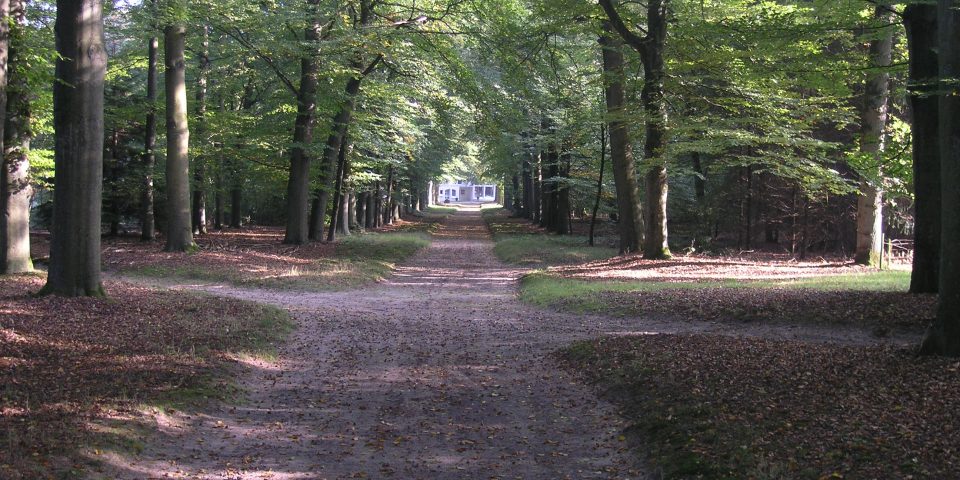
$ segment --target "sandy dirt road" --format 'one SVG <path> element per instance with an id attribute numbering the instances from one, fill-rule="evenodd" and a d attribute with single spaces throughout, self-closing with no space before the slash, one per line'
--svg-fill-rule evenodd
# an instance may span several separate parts
<path id="1" fill-rule="evenodd" d="M 274 362 L 252 362 L 238 381 L 247 394 L 239 405 L 215 405 L 198 414 L 177 413 L 157 416 L 156 433 L 149 436 L 145 450 L 134 458 L 107 456 L 107 478 L 294 479 L 388 478 L 409 479 L 530 479 L 651 478 L 621 436 L 625 426 L 614 410 L 555 364 L 549 353 L 575 340 L 607 333 L 668 333 L 680 331 L 744 334 L 731 325 L 649 319 L 622 319 L 560 314 L 522 305 L 517 298 L 517 280 L 523 271 L 503 265 L 493 256 L 491 239 L 477 209 L 449 216 L 429 247 L 401 266 L 390 280 L 351 292 L 319 293 L 243 289 L 219 285 L 180 286 L 273 304 L 290 310 L 299 325 Z M 755 326 L 745 334 L 816 341 L 874 342 L 865 332 Z"/>

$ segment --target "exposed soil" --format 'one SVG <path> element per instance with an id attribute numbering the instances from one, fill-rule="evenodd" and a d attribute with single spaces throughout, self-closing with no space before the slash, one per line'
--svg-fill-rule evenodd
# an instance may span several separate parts
<path id="1" fill-rule="evenodd" d="M 621 434 L 626 425 L 613 409 L 558 366 L 549 353 L 573 341 L 608 333 L 670 332 L 687 331 L 860 344 L 899 341 L 904 339 L 877 339 L 860 329 L 751 325 L 746 327 L 707 322 L 678 322 L 654 318 L 617 319 L 542 311 L 523 305 L 517 298 L 517 279 L 524 271 L 508 268 L 494 258 L 489 234 L 476 209 L 454 215 L 435 233 L 433 244 L 399 268 L 390 280 L 362 290 L 331 293 L 275 291 L 206 285 L 191 287 L 285 307 L 296 316 L 299 326 L 275 363 L 254 363 L 239 383 L 249 393 L 240 406 L 220 405 L 198 414 L 157 415 L 157 432 L 140 455 L 132 459 L 110 456 L 104 474 L 111 478 L 297 479 L 304 478 L 648 478 Z"/>

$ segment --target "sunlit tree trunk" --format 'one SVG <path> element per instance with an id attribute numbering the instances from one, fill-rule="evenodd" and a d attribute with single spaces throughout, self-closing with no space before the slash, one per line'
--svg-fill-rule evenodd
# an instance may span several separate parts
<path id="1" fill-rule="evenodd" d="M 960 0 L 939 0 L 938 5 L 939 68 L 942 92 L 939 104 L 939 124 L 941 155 L 942 200 L 940 274 L 937 318 L 926 334 L 921 347 L 921 353 L 960 356 L 960 86 L 955 82 L 960 76 Z"/>
<path id="2" fill-rule="evenodd" d="M 166 70 L 165 76 L 167 149 L 166 167 L 167 221 L 165 250 L 175 252 L 186 251 L 194 245 L 191 224 L 189 160 L 189 134 L 185 71 L 185 46 L 186 28 L 182 25 L 168 25 L 165 29 L 165 38 L 164 49 Z"/>
<path id="3" fill-rule="evenodd" d="M 30 200 L 32 193 L 29 176 L 30 119 L 31 115 L 26 79 L 17 69 L 24 48 L 25 4 L 24 0 L 0 1 L 0 16 L 3 20 L 0 25 L 0 112 L 5 116 L 0 122 L 0 136 L 2 140 L 3 166 L 0 170 L 0 273 L 18 273 L 31 271 L 33 267 L 30 252 Z"/>
<path id="4" fill-rule="evenodd" d="M 632 149 L 628 126 L 625 120 L 624 61 L 622 49 L 622 40 L 611 34 L 600 37 L 603 61 L 604 90 L 607 112 L 607 122 L 609 134 L 611 161 L 617 200 L 619 243 L 619 253 L 639 252 L 642 241 L 642 225 L 641 206 Z M 611 27 L 605 22 L 605 30 L 610 31 Z"/>
<path id="5" fill-rule="evenodd" d="M 100 273 L 101 204 L 104 131 L 104 81 L 107 59 L 103 35 L 102 5 L 99 0 L 57 0 L 55 32 L 58 55 L 53 95 L 55 141 L 55 194 L 48 277 L 42 292 L 70 296 L 104 296 Z"/>
<path id="6" fill-rule="evenodd" d="M 883 68 L 890 65 L 892 52 L 892 28 L 885 28 L 880 37 L 870 41 L 869 51 L 871 62 L 878 70 L 869 73 L 863 97 L 864 103 L 861 113 L 860 152 L 871 156 L 870 172 L 861 179 L 857 207 L 857 238 L 854 262 L 865 265 L 876 265 L 879 261 L 882 249 L 882 210 L 883 204 L 881 155 L 884 148 L 884 131 L 888 117 L 889 75 Z M 890 23 L 889 6 L 882 4 L 875 7 L 875 17 L 878 22 Z"/>
<path id="7" fill-rule="evenodd" d="M 938 73 L 937 46 L 937 9 L 935 5 L 923 4 L 909 4 L 904 11 L 903 18 L 906 29 L 909 58 L 909 83 L 908 87 L 912 118 L 911 126 L 912 134 L 914 193 L 914 250 L 910 289 L 911 293 L 934 293 L 938 292 L 941 199 L 940 182 L 940 145 L 938 127 L 938 99 L 935 93 Z"/>

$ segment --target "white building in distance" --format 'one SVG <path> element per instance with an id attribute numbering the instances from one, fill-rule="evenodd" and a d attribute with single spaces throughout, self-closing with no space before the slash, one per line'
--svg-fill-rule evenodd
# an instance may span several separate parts
<path id="1" fill-rule="evenodd" d="M 438 203 L 469 203 L 496 202 L 496 185 L 475 185 L 471 182 L 465 181 L 458 181 L 455 183 L 443 183 L 438 185 L 436 193 Z"/>

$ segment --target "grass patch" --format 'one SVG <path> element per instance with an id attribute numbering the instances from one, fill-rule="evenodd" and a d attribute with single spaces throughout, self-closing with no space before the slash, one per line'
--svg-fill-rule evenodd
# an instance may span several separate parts
<path id="1" fill-rule="evenodd" d="M 45 281 L 41 276 L 0 276 L 0 368 L 0 472 L 0 478 L 44 478 L 69 473 L 85 465 L 80 449 L 90 445 L 127 452 L 138 447 L 136 432 L 119 434 L 142 418 L 136 414 L 145 404 L 159 408 L 185 408 L 214 399 L 233 400 L 241 393 L 232 380 L 236 358 L 274 359 L 278 343 L 293 329 L 293 322 L 284 310 L 240 300 L 154 289 L 118 282 L 106 282 L 107 298 L 32 297 Z M 121 416 L 130 419 L 129 425 L 110 423 Z"/>
<path id="2" fill-rule="evenodd" d="M 697 479 L 951 478 L 960 467 L 954 448 L 960 437 L 960 416 L 954 407 L 960 392 L 955 360 L 917 357 L 890 347 L 850 347 L 703 335 L 651 335 L 635 337 L 604 338 L 575 344 L 559 353 L 560 360 L 592 381 L 632 424 L 625 434 L 638 437 L 642 444 L 638 454 L 646 456 L 663 479 Z"/>
<path id="3" fill-rule="evenodd" d="M 558 236 L 543 234 L 502 234 L 495 237 L 494 253 L 503 261 L 512 264 L 535 267 L 540 267 L 581 263 L 614 257 L 618 254 L 615 249 L 604 247 L 591 247 L 586 244 L 586 239 L 578 236 Z"/>
<path id="4" fill-rule="evenodd" d="M 617 249 L 599 246 L 592 247 L 587 244 L 587 238 L 579 235 L 566 236 L 547 234 L 524 219 L 510 217 L 509 212 L 499 207 L 495 207 L 482 210 L 483 217 L 494 237 L 494 252 L 500 260 L 508 263 L 536 268 L 558 265 L 567 265 L 611 258 L 617 256 Z"/>
<path id="5" fill-rule="evenodd" d="M 830 276 L 793 280 L 726 280 L 691 282 L 590 280 L 567 278 L 542 272 L 531 273 L 521 280 L 521 300 L 531 304 L 578 313 L 597 313 L 624 316 L 638 316 L 648 314 L 668 315 L 707 320 L 827 324 L 842 324 L 870 327 L 915 329 L 925 326 L 934 313 L 935 295 L 908 295 L 909 272 L 884 271 L 868 274 Z"/>
<path id="6" fill-rule="evenodd" d="M 424 213 L 428 214 L 439 215 L 447 215 L 456 213 L 459 209 L 455 207 L 445 206 L 439 206 L 435 205 L 429 207 L 424 210 Z"/>
<path id="7" fill-rule="evenodd" d="M 390 273 L 395 265 L 429 244 L 429 234 L 430 222 L 410 223 L 420 228 L 409 231 L 356 234 L 343 238 L 333 245 L 332 251 L 318 258 L 289 263 L 285 267 L 239 269 L 224 265 L 157 264 L 125 269 L 123 273 L 156 278 L 175 278 L 227 283 L 239 286 L 276 289 L 320 291 L 328 291 L 348 289 L 382 279 Z"/>

